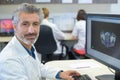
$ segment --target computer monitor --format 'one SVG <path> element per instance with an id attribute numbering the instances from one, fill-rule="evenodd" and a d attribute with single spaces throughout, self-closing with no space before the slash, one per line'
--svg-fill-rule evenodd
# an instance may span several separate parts
<path id="1" fill-rule="evenodd" d="M 14 34 L 13 26 L 12 21 L 12 19 L 0 19 L 0 36 L 13 36 Z"/>
<path id="2" fill-rule="evenodd" d="M 106 14 L 89 14 L 87 15 L 86 24 L 87 22 L 86 30 L 87 34 L 86 32 L 86 48 L 87 56 L 88 56 L 98 61 L 115 70 L 119 75 L 118 77 L 117 74 L 115 74 L 119 79 L 114 79 L 116 80 L 120 80 L 120 19 L 120 15 Z M 104 76 L 105 77 L 98 80 L 113 80 L 111 79 L 107 79 L 107 75 L 106 77 Z M 99 78 L 98 76 L 97 78 Z"/>
<path id="3" fill-rule="evenodd" d="M 49 22 L 54 23 L 54 19 L 53 18 L 49 18 L 48 20 Z"/>

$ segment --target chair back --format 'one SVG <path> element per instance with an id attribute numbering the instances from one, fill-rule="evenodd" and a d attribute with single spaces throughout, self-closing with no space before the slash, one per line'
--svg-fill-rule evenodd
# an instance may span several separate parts
<path id="1" fill-rule="evenodd" d="M 40 31 L 39 36 L 37 40 L 34 45 L 35 45 L 37 52 L 41 53 L 42 54 L 51 54 L 57 49 L 57 45 L 53 35 L 53 31 L 52 30 L 49 26 L 45 25 L 40 25 Z"/>

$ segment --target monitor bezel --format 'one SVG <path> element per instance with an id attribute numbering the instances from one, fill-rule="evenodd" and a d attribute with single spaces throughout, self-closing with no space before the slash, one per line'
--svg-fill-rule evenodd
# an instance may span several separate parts
<path id="1" fill-rule="evenodd" d="M 120 63 L 119 65 L 120 61 L 120 60 L 104 54 L 101 53 L 103 52 L 100 52 L 91 48 L 91 25 L 90 24 L 92 23 L 90 23 L 93 19 L 95 22 L 95 20 L 99 21 L 103 21 L 103 22 L 107 21 L 111 21 L 116 23 L 116 22 L 116 20 L 117 22 L 119 19 L 119 22 L 118 22 L 117 23 L 119 23 L 120 23 L 120 17 L 120 15 L 108 14 L 89 14 L 87 15 L 86 24 L 86 49 L 87 55 L 86 53 L 87 56 L 92 58 L 109 67 L 116 70 L 120 70 Z M 96 54 L 97 52 L 97 56 Z"/>

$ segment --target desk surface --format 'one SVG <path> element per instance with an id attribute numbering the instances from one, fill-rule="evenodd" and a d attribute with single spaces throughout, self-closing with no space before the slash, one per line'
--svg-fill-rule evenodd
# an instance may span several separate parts
<path id="1" fill-rule="evenodd" d="M 66 37 L 65 36 L 65 40 L 71 40 L 72 38 L 72 33 L 64 33 Z"/>
<path id="2" fill-rule="evenodd" d="M 9 42 L 12 38 L 12 36 L 8 37 L 9 36 L 5 37 L 0 37 L 0 42 Z"/>
<path id="3" fill-rule="evenodd" d="M 79 74 L 88 74 L 91 78 L 93 80 L 97 80 L 95 77 L 95 76 L 100 75 L 106 75 L 110 74 L 113 75 L 113 74 L 108 68 L 108 67 L 92 59 L 84 59 L 80 60 L 66 60 L 52 61 L 46 63 L 45 65 L 52 67 L 55 67 L 60 68 L 64 70 L 72 70 L 70 69 L 74 70 L 78 70 L 77 71 L 81 73 Z"/>

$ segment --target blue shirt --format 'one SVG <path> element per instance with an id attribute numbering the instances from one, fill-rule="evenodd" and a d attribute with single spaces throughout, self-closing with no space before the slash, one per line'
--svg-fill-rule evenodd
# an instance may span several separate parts
<path id="1" fill-rule="evenodd" d="M 35 48 L 34 50 L 33 46 L 31 50 L 27 49 L 24 45 L 25 50 L 26 49 L 30 56 L 32 56 L 35 60 L 35 53 L 34 55 Z"/>

